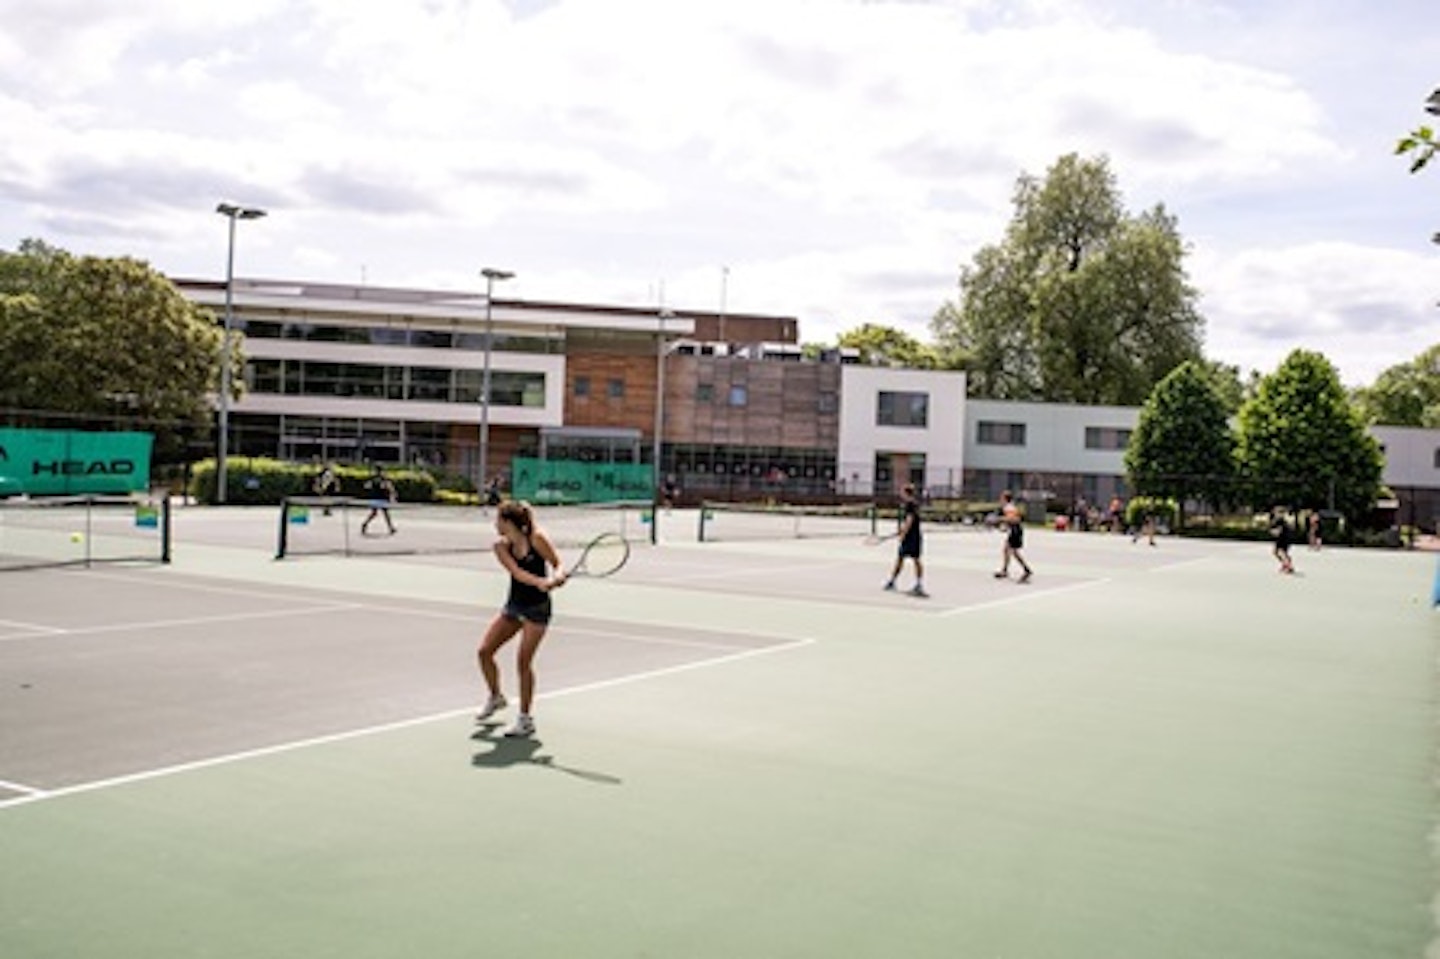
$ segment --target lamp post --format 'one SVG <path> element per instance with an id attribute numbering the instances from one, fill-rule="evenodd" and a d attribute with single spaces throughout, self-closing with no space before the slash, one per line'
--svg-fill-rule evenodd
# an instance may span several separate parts
<path id="1" fill-rule="evenodd" d="M 222 505 L 227 502 L 228 476 L 227 463 L 229 436 L 229 416 L 231 397 L 231 333 L 233 325 L 233 278 L 236 221 L 262 218 L 267 213 L 262 209 L 222 202 L 216 206 L 216 212 L 228 219 L 228 244 L 225 291 L 224 331 L 221 362 L 221 383 L 219 403 L 219 432 L 216 477 L 217 485 L 216 502 Z"/>
<path id="2" fill-rule="evenodd" d="M 492 310 L 493 287 L 496 282 L 511 279 L 516 275 L 512 272 L 489 267 L 482 269 L 481 274 L 486 281 L 485 337 L 482 382 L 479 464 L 479 481 L 477 488 L 483 491 L 488 480 L 489 420 L 491 385 L 491 358 L 493 333 Z"/>
<path id="3" fill-rule="evenodd" d="M 662 308 L 659 313 L 659 329 L 657 353 L 657 374 L 656 407 L 652 451 L 652 459 L 654 466 L 654 502 L 652 506 L 650 529 L 650 538 L 652 545 L 657 542 L 658 513 L 661 502 L 661 485 L 663 481 L 661 473 L 662 439 L 664 416 L 665 378 L 665 360 L 666 352 L 665 333 L 666 321 L 674 315 L 670 310 Z"/>

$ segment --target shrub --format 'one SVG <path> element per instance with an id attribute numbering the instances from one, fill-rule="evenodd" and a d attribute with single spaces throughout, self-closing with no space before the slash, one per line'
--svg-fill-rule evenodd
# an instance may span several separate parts
<path id="1" fill-rule="evenodd" d="M 278 505 L 284 497 L 312 495 L 315 467 L 261 457 L 230 457 L 227 463 L 227 502 L 236 505 Z M 434 477 L 422 470 L 392 469 L 385 472 L 396 487 L 398 497 L 401 502 L 434 502 L 437 498 L 437 485 Z M 191 481 L 191 494 L 200 502 L 215 503 L 217 490 L 216 462 L 210 458 L 194 465 Z M 371 475 L 371 469 L 361 466 L 340 466 L 334 470 L 341 486 L 336 496 L 362 498 L 369 494 L 365 484 Z"/>

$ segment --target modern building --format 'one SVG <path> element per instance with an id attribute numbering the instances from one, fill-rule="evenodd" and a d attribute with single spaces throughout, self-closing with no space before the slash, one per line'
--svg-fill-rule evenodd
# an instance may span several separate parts
<path id="1" fill-rule="evenodd" d="M 1370 431 L 1380 444 L 1385 458 L 1383 482 L 1393 492 L 1398 503 L 1396 514 L 1397 523 L 1440 532 L 1440 429 L 1385 426 L 1372 426 Z"/>
<path id="2" fill-rule="evenodd" d="M 930 371 L 854 365 L 843 367 L 839 451 L 840 480 L 836 488 L 853 495 L 893 496 L 908 482 L 934 496 L 959 494 L 963 485 L 965 421 L 968 409 L 965 374 L 953 371 Z"/>
<path id="3" fill-rule="evenodd" d="M 1030 501 L 1051 500 L 1072 503 L 1082 496 L 1089 504 L 1103 503 L 1115 496 L 1126 497 L 1124 451 L 1138 422 L 1140 408 L 981 400 L 967 401 L 964 452 L 965 473 L 964 488 L 978 499 L 994 499 L 1006 488 Z"/>
<path id="4" fill-rule="evenodd" d="M 1032 501 L 1101 503 L 1127 495 L 1123 452 L 1140 417 L 1138 408 L 967 399 L 964 373 L 862 366 L 855 350 L 829 350 L 807 357 L 794 317 L 493 299 L 473 293 L 236 278 L 232 295 L 234 327 L 245 335 L 245 395 L 231 406 L 231 455 L 262 455 L 304 461 L 420 463 L 479 479 L 482 391 L 487 365 L 491 384 L 486 462 L 492 474 L 508 475 L 513 457 L 650 463 L 658 445 L 661 473 L 675 473 L 687 497 L 770 497 L 796 500 L 891 496 L 907 481 L 934 495 L 990 500 L 1007 488 Z M 1440 512 L 1440 430 L 1374 427 L 1386 454 L 1384 481 L 1397 495 L 1400 521 L 1432 529 Z M 184 295 L 223 316 L 224 282 L 176 280 Z"/>
<path id="5" fill-rule="evenodd" d="M 595 306 L 486 298 L 482 294 L 236 278 L 232 294 L 233 327 L 245 336 L 244 394 L 231 408 L 231 455 L 267 455 L 286 459 L 425 464 L 472 476 L 478 471 L 483 405 L 479 402 L 488 367 L 491 391 L 488 419 L 488 467 L 503 475 L 516 455 L 639 461 L 649 453 L 654 432 L 661 344 L 683 339 L 712 341 L 719 333 L 785 344 L 796 343 L 798 321 L 790 317 Z M 180 279 L 175 284 L 191 300 L 224 316 L 225 283 Z"/>

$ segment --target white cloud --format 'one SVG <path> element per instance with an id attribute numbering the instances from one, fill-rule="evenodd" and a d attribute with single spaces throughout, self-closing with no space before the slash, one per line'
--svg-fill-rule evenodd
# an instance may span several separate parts
<path id="1" fill-rule="evenodd" d="M 1239 39 L 1228 9 L 1106 0 L 1013 3 L 808 0 L 501 2 L 497 0 L 47 0 L 0 0 L 0 126 L 0 216 L 10 244 L 32 234 L 89 252 L 136 253 L 179 275 L 214 274 L 222 236 L 210 210 L 221 197 L 268 206 L 273 216 L 245 237 L 243 272 L 340 280 L 474 286 L 481 259 L 517 270 L 513 295 L 593 301 L 653 301 L 663 280 L 670 302 L 716 307 L 721 266 L 731 266 L 730 309 L 799 315 L 804 339 L 821 340 L 862 321 L 891 322 L 923 337 L 929 316 L 952 295 L 959 264 L 1002 235 L 1017 174 L 1041 174 L 1062 153 L 1107 154 L 1134 209 L 1162 200 L 1186 224 L 1203 224 L 1193 278 L 1204 289 L 1213 353 L 1264 358 L 1290 337 L 1343 347 L 1356 373 L 1412 357 L 1432 334 L 1424 253 L 1396 253 L 1341 214 L 1379 208 L 1365 133 L 1342 127 L 1335 96 L 1382 73 L 1353 64 L 1269 56 L 1265 40 L 1275 49 L 1331 50 L 1346 26 L 1247 12 Z M 1294 209 L 1337 211 L 1313 245 L 1297 241 Z M 1356 280 L 1300 283 L 1310 269 Z M 1356 333 L 1369 316 L 1394 333 Z M 1414 222 L 1395 223 L 1395 236 L 1419 234 Z M 1376 61 L 1387 55 L 1369 20 Z"/>

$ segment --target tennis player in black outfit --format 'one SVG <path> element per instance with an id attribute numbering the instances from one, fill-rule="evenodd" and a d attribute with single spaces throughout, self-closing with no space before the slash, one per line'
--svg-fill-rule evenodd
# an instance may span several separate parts
<path id="1" fill-rule="evenodd" d="M 915 583 L 909 593 L 918 597 L 928 597 L 923 585 L 923 566 L 921 558 L 923 543 L 920 511 L 914 484 L 905 484 L 901 494 L 901 525 L 899 535 L 900 541 L 894 565 L 889 578 L 883 588 L 888 591 L 893 591 L 906 558 L 912 559 L 915 571 Z"/>
<path id="2" fill-rule="evenodd" d="M 520 689 L 520 711 L 515 723 L 504 735 L 512 737 L 529 737 L 536 731 L 531 713 L 535 690 L 534 660 L 548 627 L 552 613 L 550 592 L 566 583 L 567 573 L 550 539 L 536 523 L 531 506 L 523 501 L 511 500 L 500 505 L 495 526 L 501 537 L 493 546 L 497 559 L 510 575 L 509 591 L 505 605 L 490 623 L 478 651 L 479 666 L 488 690 L 488 699 L 476 719 L 483 722 L 508 703 L 500 689 L 500 677 L 495 655 L 518 633 L 523 634 L 517 660 Z"/>

